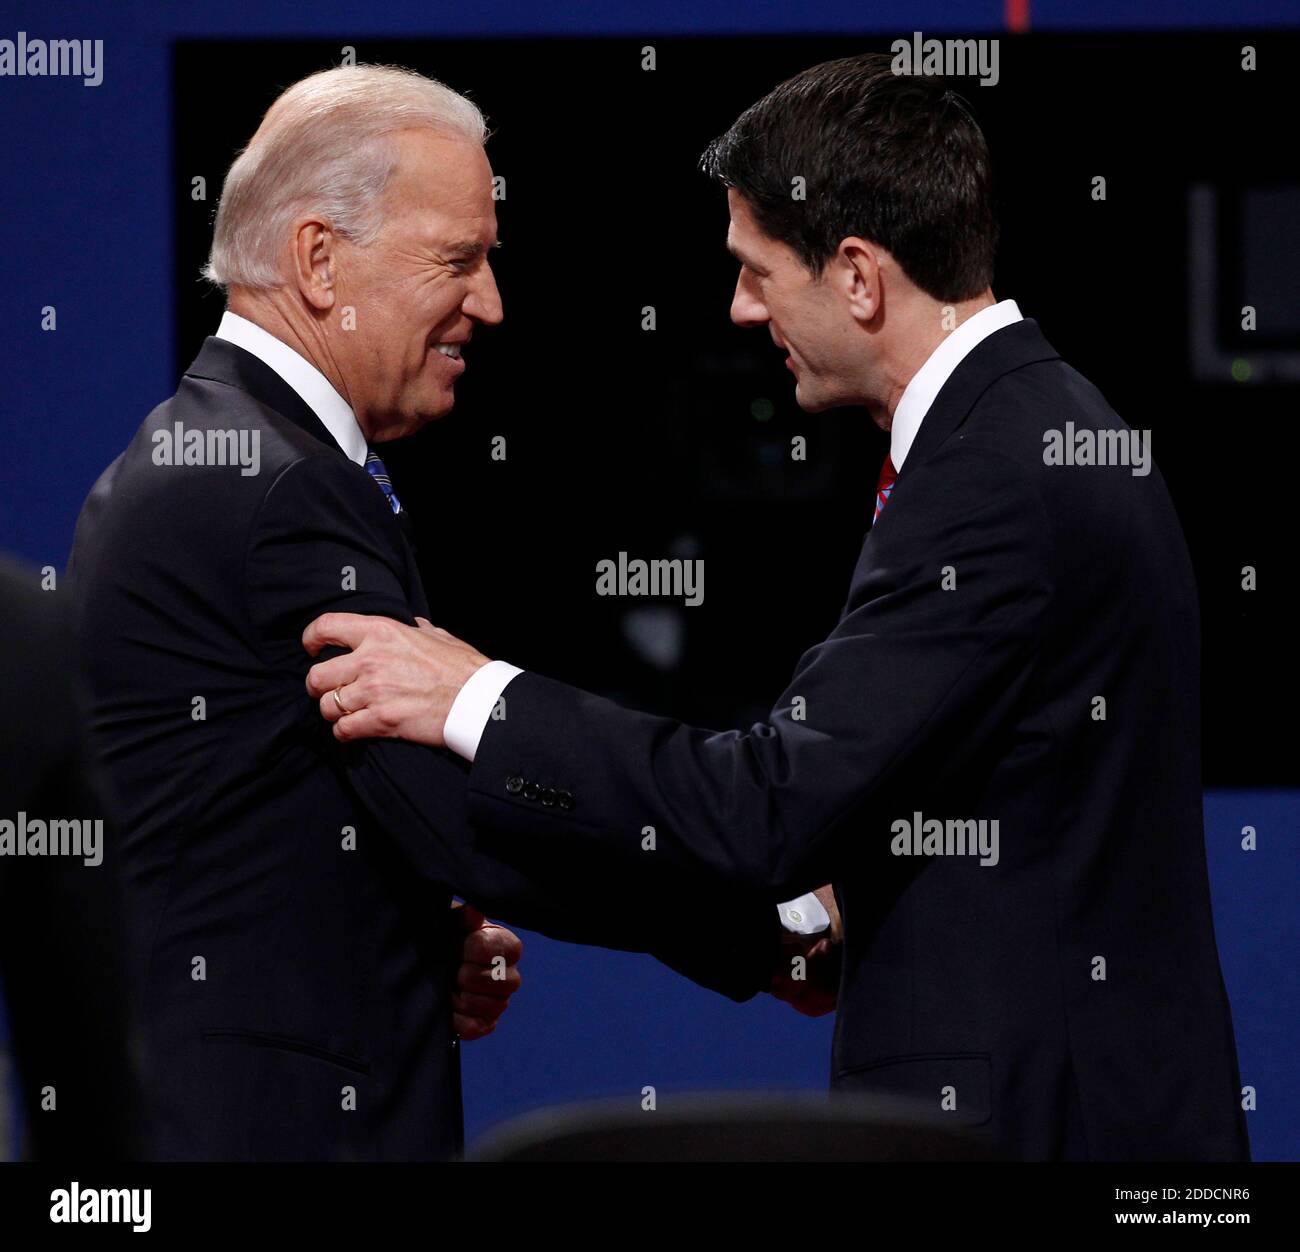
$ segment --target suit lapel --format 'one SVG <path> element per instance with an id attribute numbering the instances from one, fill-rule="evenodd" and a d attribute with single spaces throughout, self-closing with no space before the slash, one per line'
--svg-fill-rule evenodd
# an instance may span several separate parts
<path id="1" fill-rule="evenodd" d="M 311 408 L 281 376 L 253 354 L 228 341 L 210 335 L 205 341 L 196 359 L 186 372 L 186 376 L 213 380 L 239 388 L 275 411 L 342 456 L 346 455 Z"/>
<path id="2" fill-rule="evenodd" d="M 924 464 L 962 424 L 981 395 L 999 378 L 1026 365 L 1048 360 L 1059 359 L 1059 355 L 1045 338 L 1035 320 L 1025 319 L 996 331 L 983 340 L 963 358 L 941 389 L 923 420 L 898 476 L 901 482 L 911 466 Z"/>
<path id="3" fill-rule="evenodd" d="M 401 512 L 395 515 L 395 519 L 405 538 L 413 554 L 415 551 L 414 528 L 405 506 L 403 506 Z"/>
<path id="4" fill-rule="evenodd" d="M 253 354 L 233 343 L 210 335 L 205 340 L 196 359 L 186 372 L 186 376 L 215 381 L 241 389 L 297 426 L 340 456 L 349 459 L 308 404 L 277 372 Z M 404 507 L 395 519 L 412 555 L 415 551 L 413 525 Z"/>

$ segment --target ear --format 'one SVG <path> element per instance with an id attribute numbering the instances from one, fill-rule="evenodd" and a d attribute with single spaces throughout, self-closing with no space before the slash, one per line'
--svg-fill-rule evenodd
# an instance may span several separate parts
<path id="1" fill-rule="evenodd" d="M 309 217 L 295 221 L 293 234 L 292 271 L 294 280 L 303 298 L 314 308 L 325 311 L 334 307 L 338 240 L 328 223 L 319 218 Z"/>
<path id="2" fill-rule="evenodd" d="M 849 306 L 850 312 L 860 322 L 871 322 L 880 310 L 882 296 L 880 271 L 887 255 L 877 245 L 856 236 L 843 239 L 829 263 L 834 280 Z"/>

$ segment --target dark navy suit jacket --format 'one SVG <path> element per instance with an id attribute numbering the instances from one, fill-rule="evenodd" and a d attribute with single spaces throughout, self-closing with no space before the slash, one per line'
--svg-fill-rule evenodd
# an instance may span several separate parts
<path id="1" fill-rule="evenodd" d="M 454 1155 L 461 1140 L 459 1063 L 449 1006 L 460 949 L 449 922 L 453 892 L 511 923 L 574 941 L 649 952 L 704 984 L 741 1000 L 766 985 L 780 928 L 769 902 L 596 840 L 578 829 L 505 865 L 476 837 L 467 820 L 467 766 L 449 754 L 393 741 L 339 746 L 305 689 L 304 627 L 325 610 L 380 614 L 408 622 L 430 611 L 403 524 L 365 471 L 344 455 L 306 404 L 271 368 L 236 345 L 209 337 L 173 398 L 157 408 L 94 488 L 79 519 L 70 571 L 78 632 L 88 661 L 92 735 L 121 797 L 121 851 L 155 1094 L 153 1155 L 166 1159 L 426 1159 Z M 257 433 L 260 472 L 245 476 L 238 466 L 156 464 L 178 421 L 183 431 Z M 712 940 L 679 920 L 709 916 Z"/>
<path id="2" fill-rule="evenodd" d="M 1044 454 L 1051 431 L 1128 432 L 1097 389 L 1064 362 L 1030 319 L 993 332 L 956 367 L 920 427 L 887 506 L 864 542 L 839 625 L 806 655 L 766 721 L 745 732 L 715 733 L 635 712 L 529 672 L 508 685 L 509 718 L 487 725 L 470 776 L 473 818 L 528 848 L 553 835 L 562 820 L 536 798 L 544 788 L 569 790 L 575 806 L 562 817 L 617 846 L 634 845 L 643 824 L 655 825 L 661 853 L 778 900 L 833 879 L 847 929 L 832 1072 L 836 1089 L 913 1095 L 1022 1158 L 1239 1160 L 1248 1155 L 1232 1026 L 1214 939 L 1204 848 L 1200 760 L 1198 600 L 1185 540 L 1159 471 L 1134 476 L 1131 466 L 1047 465 Z M 999 823 L 996 865 L 969 855 L 908 855 L 911 828 L 937 820 L 955 836 Z"/>

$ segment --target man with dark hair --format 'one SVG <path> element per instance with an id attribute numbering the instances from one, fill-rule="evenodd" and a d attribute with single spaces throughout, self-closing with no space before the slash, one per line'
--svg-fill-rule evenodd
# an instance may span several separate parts
<path id="1" fill-rule="evenodd" d="M 890 253 L 918 288 L 938 301 L 953 302 L 979 297 L 991 287 L 998 231 L 993 202 L 991 164 L 984 136 L 958 95 L 935 77 L 894 75 L 888 57 L 869 55 L 823 63 L 786 82 L 745 111 L 727 133 L 710 144 L 700 163 L 705 172 L 741 194 L 764 234 L 787 245 L 813 276 L 819 276 L 845 237 L 864 235 Z M 793 195 L 793 178 L 803 179 L 800 196 Z M 798 171 L 791 171 L 790 153 L 799 153 Z"/>
<path id="2" fill-rule="evenodd" d="M 440 630 L 332 613 L 307 628 L 308 651 L 339 643 L 354 651 L 316 664 L 307 681 L 339 740 L 392 735 L 451 748 L 470 762 L 471 818 L 524 856 L 574 828 L 629 848 L 653 824 L 660 858 L 709 870 L 778 900 L 832 878 L 845 935 L 832 1072 L 835 1089 L 914 1096 L 1022 1159 L 1238 1160 L 1248 1155 L 1231 1021 L 1213 933 L 1203 839 L 1197 596 L 1184 536 L 1150 451 L 1009 299 L 996 302 L 990 285 L 996 233 L 986 143 L 963 103 L 939 80 L 893 76 L 883 56 L 822 64 L 778 87 L 708 149 L 704 166 L 729 188 L 729 247 L 742 266 L 730 311 L 736 324 L 766 328 L 794 374 L 803 410 L 862 405 L 891 437 L 873 515 L 838 626 L 806 654 L 767 719 L 746 732 L 713 733 L 637 712 L 484 656 Z M 1062 434 L 1122 456 L 1060 457 Z M 508 718 L 488 716 L 508 682 Z"/>

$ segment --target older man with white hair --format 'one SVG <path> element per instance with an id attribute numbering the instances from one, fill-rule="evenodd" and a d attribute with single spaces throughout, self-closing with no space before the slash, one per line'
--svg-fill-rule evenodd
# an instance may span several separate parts
<path id="1" fill-rule="evenodd" d="M 225 180 L 207 276 L 227 289 L 229 309 L 170 399 L 156 409 L 93 490 L 78 525 L 71 570 L 78 625 L 89 661 L 93 733 L 121 797 L 121 840 L 156 1100 L 154 1156 L 175 1159 L 432 1159 L 456 1154 L 461 1134 L 457 1036 L 490 1030 L 516 982 L 517 939 L 470 909 L 449 911 L 453 895 L 558 938 L 651 952 L 698 981 L 741 1000 L 767 985 L 779 947 L 772 908 L 691 871 L 671 874 L 655 859 L 600 852 L 580 827 L 536 860 L 496 861 L 466 821 L 466 766 L 448 753 L 395 741 L 349 747 L 335 742 L 306 692 L 302 629 L 321 612 L 345 610 L 413 623 L 428 611 L 401 504 L 375 448 L 448 412 L 473 331 L 501 321 L 501 302 L 488 260 L 498 236 L 483 116 L 471 102 L 440 84 L 399 68 L 360 66 L 323 71 L 292 86 L 275 102 Z M 707 916 L 707 938 L 677 920 Z M 560 791 L 545 799 L 562 810 L 572 801 Z"/>

